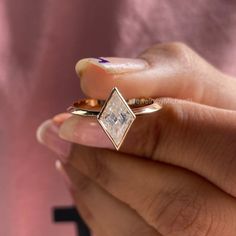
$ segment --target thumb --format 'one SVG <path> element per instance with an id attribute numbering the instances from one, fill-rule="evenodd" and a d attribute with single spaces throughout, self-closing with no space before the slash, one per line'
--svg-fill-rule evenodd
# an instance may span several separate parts
<path id="1" fill-rule="evenodd" d="M 166 44 L 158 44 L 149 48 L 136 59 L 120 58 L 109 57 L 103 58 L 87 58 L 78 62 L 76 66 L 76 70 L 81 80 L 81 87 L 84 93 L 90 97 L 102 99 L 107 98 L 110 92 L 113 87 L 118 87 L 125 98 L 142 97 L 170 97 L 182 99 L 188 98 L 196 102 L 217 107 L 223 107 L 229 109 L 236 109 L 236 81 L 232 78 L 222 73 L 208 63 L 187 46 L 181 43 L 168 43 Z"/>

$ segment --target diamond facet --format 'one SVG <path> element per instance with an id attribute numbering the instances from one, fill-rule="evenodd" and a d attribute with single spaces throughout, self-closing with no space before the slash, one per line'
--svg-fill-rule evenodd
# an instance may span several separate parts
<path id="1" fill-rule="evenodd" d="M 117 88 L 114 88 L 111 93 L 110 97 L 107 100 L 97 118 L 100 124 L 116 148 L 118 150 L 122 143 L 128 131 L 136 117 L 135 115 L 130 108 L 123 97 L 120 93 Z"/>

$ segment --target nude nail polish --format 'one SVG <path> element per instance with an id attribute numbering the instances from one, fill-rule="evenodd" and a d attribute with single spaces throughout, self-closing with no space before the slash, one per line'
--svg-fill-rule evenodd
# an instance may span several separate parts
<path id="1" fill-rule="evenodd" d="M 133 72 L 146 69 L 148 67 L 148 63 L 144 60 L 140 59 L 120 58 L 112 57 L 99 57 L 97 58 L 86 58 L 79 61 L 76 66 L 76 70 L 78 74 L 82 75 L 83 71 L 87 69 L 89 65 L 91 65 L 96 66 L 105 71 L 108 73 L 117 74 L 125 73 L 129 72 Z"/>
<path id="2" fill-rule="evenodd" d="M 59 132 L 59 126 L 56 124 L 51 120 L 48 120 L 41 124 L 37 130 L 37 135 L 36 133 L 37 139 L 38 141 L 47 147 L 58 155 L 63 162 L 66 162 L 69 157 L 70 152 L 71 148 L 71 143 L 61 139 L 58 134 Z"/>

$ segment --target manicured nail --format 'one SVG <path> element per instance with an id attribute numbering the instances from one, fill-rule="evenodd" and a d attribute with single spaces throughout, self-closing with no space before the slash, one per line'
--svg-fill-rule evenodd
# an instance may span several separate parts
<path id="1" fill-rule="evenodd" d="M 75 116 L 73 116 L 62 124 L 59 131 L 59 135 L 61 138 L 71 142 L 76 143 L 83 145 L 95 147 L 105 148 L 109 148 L 114 149 L 114 147 L 103 130 L 102 129 L 96 120 L 97 119 L 92 119 Z"/>
<path id="2" fill-rule="evenodd" d="M 66 120 L 72 116 L 72 114 L 68 113 L 62 113 L 55 115 L 52 119 L 53 123 L 54 123 L 59 126 Z"/>
<path id="3" fill-rule="evenodd" d="M 94 65 L 100 68 L 109 73 L 119 74 L 122 73 L 133 72 L 141 70 L 143 70 L 148 67 L 148 64 L 145 60 L 139 59 L 121 58 L 111 57 L 101 57 L 97 58 L 86 58 L 79 61 L 76 66 L 76 70 L 79 75 L 82 75 L 89 65 Z"/>
<path id="4" fill-rule="evenodd" d="M 48 120 L 41 124 L 37 130 L 37 135 L 36 133 L 37 139 L 38 141 L 46 146 L 51 150 L 57 154 L 63 162 L 66 162 L 68 158 L 70 153 L 71 145 L 70 143 L 66 141 L 61 139 L 59 136 L 59 126 L 55 124 L 52 120 Z"/>

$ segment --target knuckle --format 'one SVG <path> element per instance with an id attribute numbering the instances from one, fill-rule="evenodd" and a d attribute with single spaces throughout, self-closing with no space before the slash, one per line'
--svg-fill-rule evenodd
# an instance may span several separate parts
<path id="1" fill-rule="evenodd" d="M 185 70 L 189 75 L 189 71 L 193 70 L 193 66 L 194 56 L 193 50 L 191 49 L 185 44 L 181 42 L 175 42 L 171 43 L 164 45 L 164 50 L 168 52 L 167 53 L 166 56 L 170 59 L 174 61 L 177 66 L 178 64 L 181 68 L 182 73 L 184 74 Z"/>
<path id="2" fill-rule="evenodd" d="M 156 114 L 156 120 L 154 130 L 156 130 L 155 135 L 157 136 L 153 138 L 155 138 L 156 142 L 153 148 L 151 153 L 152 157 L 156 158 L 159 160 L 163 160 L 166 156 L 166 149 L 172 150 L 170 149 L 174 148 L 172 141 L 173 136 L 174 137 L 184 136 L 188 135 L 190 122 L 190 116 L 189 112 L 186 112 L 184 107 L 173 99 L 162 99 L 158 101 L 162 106 L 162 109 L 160 113 Z"/>
<path id="3" fill-rule="evenodd" d="M 168 124 L 173 122 L 176 123 L 182 123 L 183 120 L 186 120 L 186 114 L 188 114 L 185 110 L 182 104 L 180 104 L 176 101 L 179 101 L 174 99 L 170 99 L 168 100 L 164 100 L 164 104 L 165 103 L 167 104 L 162 108 L 163 110 L 162 114 L 166 117 L 163 117 L 166 119 Z"/>
<path id="4" fill-rule="evenodd" d="M 160 103 L 163 104 L 162 112 L 159 113 L 157 118 L 157 122 L 160 127 L 161 130 L 166 131 L 165 133 L 168 133 L 173 135 L 177 132 L 183 136 L 183 137 L 187 135 L 192 135 L 193 130 L 196 129 L 200 128 L 200 127 L 208 115 L 206 112 L 193 105 L 187 101 L 183 101 L 176 99 L 168 98 L 166 99 L 160 100 Z M 194 123 L 194 128 L 193 126 Z"/>
<path id="5" fill-rule="evenodd" d="M 151 157 L 159 136 L 158 128 L 156 125 L 156 117 L 154 116 L 149 116 L 148 119 L 144 117 L 140 116 L 138 117 L 137 117 L 133 128 L 128 133 L 123 146 L 121 150 L 127 151 L 127 147 L 131 147 L 135 146 L 135 154 L 144 157 Z"/>
<path id="6" fill-rule="evenodd" d="M 191 68 L 192 70 L 193 55 L 193 51 L 186 45 L 182 43 L 177 42 L 172 45 L 173 54 L 176 60 L 180 63 L 182 68 L 187 70 L 188 72 Z"/>
<path id="7" fill-rule="evenodd" d="M 173 51 L 176 51 L 178 53 L 182 53 L 188 51 L 189 51 L 190 48 L 184 43 L 182 42 L 174 42 L 169 45 L 175 50 Z"/>
<path id="8" fill-rule="evenodd" d="M 148 217 L 150 221 L 162 234 L 167 235 L 178 235 L 185 236 L 194 235 L 205 236 L 209 229 L 211 223 L 207 216 L 206 212 L 206 205 L 204 202 L 203 198 L 200 198 L 197 193 L 193 194 L 192 192 L 184 190 L 179 191 L 164 193 L 160 194 L 157 198 L 151 201 L 147 210 Z"/>
<path id="9" fill-rule="evenodd" d="M 167 55 L 172 56 L 170 57 L 180 58 L 184 57 L 192 52 L 192 50 L 185 44 L 181 42 L 173 42 L 169 43 L 161 44 L 161 48 L 167 52 Z"/>
<path id="10" fill-rule="evenodd" d="M 169 58 L 174 57 L 172 58 L 178 57 L 182 58 L 181 57 L 191 53 L 193 52 L 191 48 L 182 42 L 178 42 L 177 40 L 177 42 L 159 43 L 154 45 L 146 50 L 143 54 L 145 55 L 146 53 L 149 54 L 153 54 L 154 56 L 156 55 Z"/>
<path id="11" fill-rule="evenodd" d="M 150 48 L 145 51 L 141 56 L 142 57 L 147 57 L 150 64 L 156 66 L 160 66 L 160 64 L 166 65 L 167 61 L 169 66 L 175 68 L 173 69 L 180 77 L 185 76 L 189 77 L 196 69 L 195 68 L 200 57 L 188 46 L 185 44 L 181 42 L 171 42 L 169 43 L 165 43 L 157 44 Z"/>
<path id="12" fill-rule="evenodd" d="M 191 112 L 189 109 L 187 113 L 184 105 L 179 103 L 178 100 L 172 99 L 162 99 L 159 103 L 163 105 L 162 110 L 156 117 L 157 121 L 156 122 L 157 127 L 160 127 L 161 131 L 166 131 L 166 133 L 172 133 L 177 131 L 175 130 L 181 131 L 179 130 L 184 131 L 184 126 L 187 126 L 190 120 Z"/>

